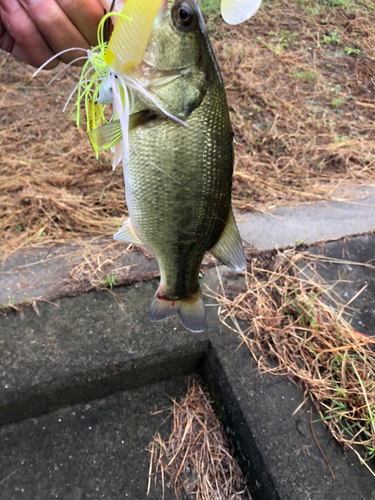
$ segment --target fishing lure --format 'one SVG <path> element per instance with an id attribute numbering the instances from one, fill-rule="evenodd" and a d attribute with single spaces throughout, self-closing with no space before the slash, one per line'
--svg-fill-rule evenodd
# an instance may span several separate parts
<path id="1" fill-rule="evenodd" d="M 258 10 L 261 5 L 262 0 L 221 0 L 221 14 L 224 20 L 228 24 L 233 25 L 237 25 L 250 19 Z"/>
<path id="2" fill-rule="evenodd" d="M 98 27 L 97 37 L 98 45 L 90 50 L 78 49 L 84 51 L 87 55 L 74 60 L 70 64 L 82 59 L 87 59 L 82 69 L 80 79 L 65 104 L 64 110 L 77 91 L 76 110 L 76 124 L 79 129 L 81 119 L 80 112 L 82 101 L 85 107 L 87 131 L 92 145 L 97 157 L 99 150 L 112 149 L 115 153 L 113 164 L 113 169 L 117 166 L 122 157 L 126 161 L 129 156 L 129 121 L 133 108 L 135 91 L 142 93 L 158 107 L 162 113 L 185 126 L 183 121 L 169 113 L 158 104 L 147 90 L 139 81 L 132 77 L 132 69 L 141 63 L 148 43 L 155 18 L 163 0 L 127 0 L 120 12 L 111 11 L 104 15 Z M 106 34 L 107 22 L 109 18 L 116 18 L 112 34 L 108 42 Z M 34 76 L 52 60 L 63 53 L 78 48 L 72 48 L 61 52 L 50 59 L 34 73 Z M 112 105 L 112 112 L 109 117 L 106 109 L 108 105 Z M 67 66 L 52 79 L 50 84 L 65 70 Z M 117 125 L 113 127 L 103 127 L 112 122 Z M 103 133 L 98 131 L 103 128 Z"/>
<path id="3" fill-rule="evenodd" d="M 236 25 L 246 21 L 252 17 L 256 13 L 260 6 L 263 0 L 221 0 L 221 13 L 224 20 L 227 24 Z M 115 9 L 119 9 L 121 11 L 124 2 L 118 1 L 115 4 Z M 110 0 L 100 0 L 104 7 L 108 9 Z"/>

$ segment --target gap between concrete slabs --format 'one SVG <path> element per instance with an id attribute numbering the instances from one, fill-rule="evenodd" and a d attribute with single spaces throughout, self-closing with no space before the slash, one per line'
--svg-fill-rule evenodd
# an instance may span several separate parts
<path id="1" fill-rule="evenodd" d="M 34 415 L 57 407 L 107 396 L 113 392 L 152 382 L 154 376 L 158 381 L 198 369 L 207 382 L 224 420 L 227 432 L 235 443 L 239 460 L 248 480 L 254 499 L 316 500 L 345 498 L 351 500 L 375 498 L 374 479 L 352 454 L 345 458 L 342 451 L 330 437 L 322 424 L 315 424 L 315 432 L 337 478 L 333 481 L 310 433 L 308 413 L 292 414 L 302 401 L 302 392 L 288 381 L 259 375 L 256 366 L 251 362 L 249 352 L 243 347 L 238 348 L 239 341 L 236 335 L 218 322 L 216 304 L 208 307 L 208 328 L 204 334 L 192 334 L 183 330 L 176 319 L 160 324 L 151 324 L 147 318 L 147 309 L 156 288 L 155 281 L 116 290 L 116 298 L 124 305 L 122 311 L 110 293 L 93 293 L 73 299 L 58 300 L 58 308 L 45 304 L 40 305 L 40 318 L 30 309 L 26 311 L 24 321 L 14 313 L 0 320 L 0 332 L 3 354 L 0 364 L 1 383 L 1 398 L 4 413 L 10 420 L 16 404 L 23 409 L 29 392 L 30 400 L 36 395 L 37 405 L 32 407 Z M 219 284 L 209 275 L 203 282 L 213 290 Z M 4 427 L 2 433 L 13 426 L 28 426 L 29 419 Z M 6 445 L 1 460 L 6 461 Z M 137 370 L 135 378 L 131 372 L 132 366 Z"/>

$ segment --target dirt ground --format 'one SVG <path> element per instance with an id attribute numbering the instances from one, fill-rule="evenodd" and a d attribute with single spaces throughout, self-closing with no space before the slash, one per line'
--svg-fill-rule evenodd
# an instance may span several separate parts
<path id="1" fill-rule="evenodd" d="M 236 141 L 236 158 L 233 193 L 235 207 L 242 210 L 265 211 L 281 205 L 346 198 L 348 187 L 355 185 L 375 185 L 375 133 L 374 122 L 375 100 L 375 5 L 374 1 L 316 0 L 266 1 L 254 19 L 238 27 L 224 25 L 220 18 L 210 15 L 207 20 L 212 42 L 225 82 Z M 27 246 L 45 246 L 51 243 L 112 236 L 126 216 L 123 179 L 120 166 L 113 174 L 108 153 L 96 160 L 83 128 L 77 131 L 74 120 L 75 110 L 73 101 L 63 115 L 62 109 L 76 82 L 80 70 L 71 67 L 48 86 L 48 83 L 58 70 L 42 73 L 32 79 L 33 69 L 0 52 L 0 141 L 1 147 L 0 170 L 0 251 L 5 254 Z"/>

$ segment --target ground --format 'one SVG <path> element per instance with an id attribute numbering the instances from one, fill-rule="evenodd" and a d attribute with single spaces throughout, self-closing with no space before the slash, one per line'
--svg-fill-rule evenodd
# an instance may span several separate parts
<path id="1" fill-rule="evenodd" d="M 283 1 L 265 3 L 252 20 L 238 27 L 227 26 L 212 12 L 219 2 L 205 1 L 204 7 L 211 39 L 224 78 L 236 141 L 236 157 L 233 192 L 234 206 L 244 211 L 266 211 L 279 206 L 323 200 L 351 199 L 352 192 L 347 190 L 354 185 L 374 186 L 375 155 L 373 117 L 375 97 L 374 79 L 375 13 L 373 3 L 359 0 Z M 32 77 L 32 69 L 4 54 L 0 53 L 2 109 L 6 112 L 0 127 L 2 154 L 0 161 L 0 249 L 3 255 L 18 248 L 106 236 L 111 236 L 126 216 L 123 181 L 120 167 L 112 174 L 109 156 L 102 153 L 97 161 L 82 126 L 78 132 L 75 127 L 74 97 L 63 115 L 62 110 L 77 80 L 79 69 L 69 69 L 57 77 L 59 69 Z"/>

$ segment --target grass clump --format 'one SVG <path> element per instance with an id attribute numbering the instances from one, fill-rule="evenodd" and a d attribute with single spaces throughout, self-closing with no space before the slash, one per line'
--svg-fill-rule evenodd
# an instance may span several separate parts
<path id="1" fill-rule="evenodd" d="M 318 78 L 318 75 L 316 71 L 309 69 L 305 70 L 301 70 L 303 71 L 295 70 L 293 72 L 293 76 L 294 76 L 302 81 L 307 83 L 311 83 L 315 82 Z"/>
<path id="2" fill-rule="evenodd" d="M 158 433 L 148 447 L 150 454 L 150 471 L 148 489 L 149 494 L 153 480 L 161 479 L 163 491 L 163 500 L 167 476 L 176 500 L 188 498 L 199 500 L 216 500 L 220 499 L 243 500 L 252 500 L 241 470 L 233 456 L 234 450 L 225 433 L 222 425 L 215 411 L 208 389 L 202 384 L 194 380 L 188 389 L 186 396 L 178 402 L 173 401 L 172 418 L 172 431 L 168 442 L 164 442 Z"/>
<path id="3" fill-rule="evenodd" d="M 293 377 L 305 390 L 305 404 L 309 398 L 318 411 L 322 420 L 339 443 L 355 452 L 361 461 L 375 475 L 369 463 L 375 456 L 375 338 L 357 332 L 344 317 L 345 308 L 337 299 L 333 290 L 323 284 L 315 271 L 316 256 L 292 250 L 274 252 L 267 256 L 259 256 L 251 260 L 246 277 L 246 287 L 242 293 L 233 294 L 230 289 L 223 289 L 219 297 L 222 313 L 221 320 L 230 328 L 238 333 L 243 344 L 247 346 L 262 372 L 271 372 L 275 375 Z M 269 362 L 270 357 L 277 358 L 278 366 L 271 368 Z M 238 320 L 244 320 L 248 325 L 245 330 L 240 327 Z M 371 269 L 375 269 L 375 265 L 367 264 Z"/>

